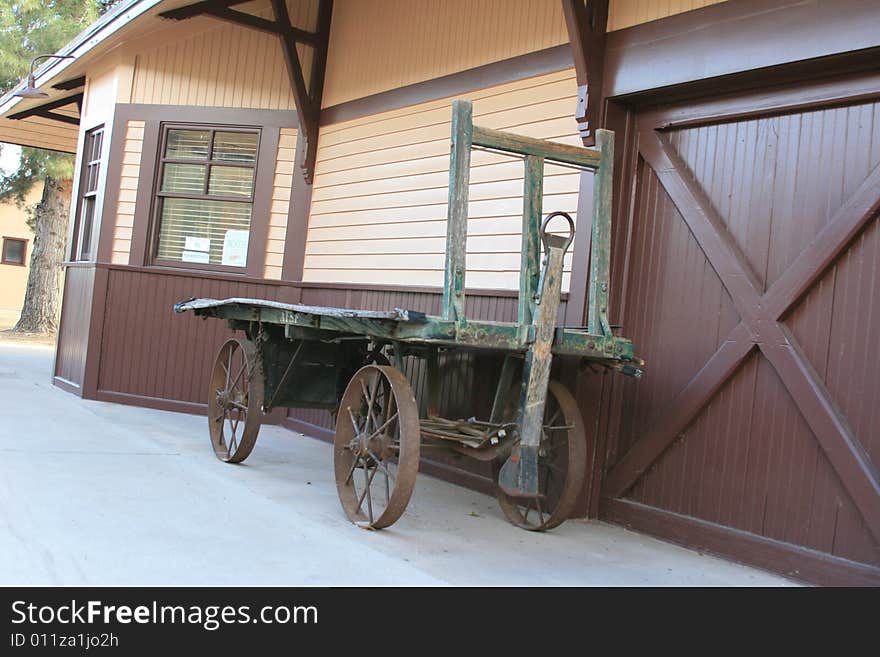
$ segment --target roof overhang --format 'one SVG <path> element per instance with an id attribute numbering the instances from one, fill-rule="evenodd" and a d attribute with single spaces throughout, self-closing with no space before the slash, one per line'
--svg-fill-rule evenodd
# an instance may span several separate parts
<path id="1" fill-rule="evenodd" d="M 15 96 L 27 84 L 23 81 L 0 99 L 0 142 L 72 153 L 76 152 L 79 129 L 79 106 L 72 101 L 61 105 L 54 105 L 82 91 L 88 69 L 127 39 L 143 36 L 153 30 L 161 29 L 168 24 L 158 18 L 159 11 L 187 4 L 189 0 L 124 0 L 54 54 L 72 56 L 74 59 L 50 59 L 37 68 L 34 74 L 35 86 L 48 94 L 48 98 L 26 99 Z M 143 20 L 154 16 L 155 21 Z"/>

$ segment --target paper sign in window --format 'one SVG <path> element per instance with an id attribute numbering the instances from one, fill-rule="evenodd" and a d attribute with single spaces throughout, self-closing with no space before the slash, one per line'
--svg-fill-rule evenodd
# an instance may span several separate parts
<path id="1" fill-rule="evenodd" d="M 249 231 L 245 230 L 228 230 L 225 234 L 223 245 L 221 263 L 222 265 L 243 267 L 246 266 L 249 235 Z"/>

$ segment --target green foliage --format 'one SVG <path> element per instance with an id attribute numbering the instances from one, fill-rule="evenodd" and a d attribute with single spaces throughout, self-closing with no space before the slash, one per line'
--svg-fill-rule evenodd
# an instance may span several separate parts
<path id="1" fill-rule="evenodd" d="M 23 147 L 19 167 L 16 171 L 9 175 L 0 177 L 0 202 L 7 201 L 13 201 L 21 208 L 25 208 L 26 196 L 35 183 L 47 177 L 62 180 L 71 178 L 73 174 L 74 160 L 73 155 L 58 153 L 37 148 Z M 27 206 L 29 227 L 34 231 L 35 211 L 35 206 Z"/>
<path id="2" fill-rule="evenodd" d="M 31 58 L 37 55 L 53 53 L 57 51 L 98 18 L 102 6 L 95 0 L 14 0 L 0 4 L 0 92 L 6 92 L 27 75 Z"/>
<path id="3" fill-rule="evenodd" d="M 5 0 L 0 3 L 0 94 L 8 92 L 27 75 L 31 59 L 37 55 L 54 53 L 94 22 L 118 0 Z M 60 179 L 72 177 L 73 167 L 73 156 L 32 148 L 23 148 L 20 168 L 9 176 L 0 176 L 0 201 L 14 199 L 20 205 L 31 186 L 47 176 Z"/>

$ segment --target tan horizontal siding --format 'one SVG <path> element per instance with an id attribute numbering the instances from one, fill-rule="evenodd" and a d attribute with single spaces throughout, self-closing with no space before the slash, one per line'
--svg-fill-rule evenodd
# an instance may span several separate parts
<path id="1" fill-rule="evenodd" d="M 136 54 L 131 102 L 198 106 L 241 107 L 285 110 L 294 109 L 295 105 L 279 39 L 272 34 L 219 21 L 212 21 L 209 28 L 191 36 L 171 39 Z M 295 25 L 312 30 L 317 16 L 318 0 L 288 0 L 291 19 Z M 309 70 L 312 54 L 312 48 L 300 45 L 298 51 L 305 70 Z M 267 2 L 264 9 L 251 13 L 272 17 Z"/>
<path id="2" fill-rule="evenodd" d="M 364 0 L 335 0 L 323 104 L 329 106 L 567 43 L 568 39 L 561 2 L 556 0 Z M 616 30 L 716 3 L 724 0 L 610 0 L 608 30 Z"/>
<path id="3" fill-rule="evenodd" d="M 303 279 L 324 282 L 442 285 L 445 251 L 451 99 L 447 98 L 326 127 L 320 135 Z M 523 163 L 515 158 L 475 150 L 472 156 L 467 255 L 467 282 L 469 287 L 517 289 L 520 266 Z M 577 89 L 573 69 L 485 89 L 467 95 L 474 103 L 475 124 L 573 144 L 580 144 L 572 114 Z M 580 174 L 566 167 L 546 166 L 544 212 L 559 210 L 576 213 Z M 568 256 L 565 271 L 571 269 Z"/>
<path id="4" fill-rule="evenodd" d="M 550 47 L 567 42 L 567 36 L 561 4 L 554 0 L 379 0 L 335 0 L 324 99 L 327 106 Z"/>
<path id="5" fill-rule="evenodd" d="M 297 133 L 296 129 L 290 128 L 282 128 L 280 132 L 272 194 L 264 271 L 264 278 L 281 280 L 289 208 L 291 197 L 293 176 L 291 172 L 294 165 Z"/>
<path id="6" fill-rule="evenodd" d="M 726 1 L 727 0 L 611 0 L 609 7 L 608 26 L 609 31 L 622 29 L 677 14 Z"/>
<path id="7" fill-rule="evenodd" d="M 111 262 L 115 264 L 129 264 L 132 234 L 134 222 L 135 207 L 140 168 L 140 163 L 143 145 L 143 135 L 145 122 L 141 120 L 129 120 L 127 124 L 123 152 L 123 164 L 120 174 L 119 191 L 113 231 Z"/>

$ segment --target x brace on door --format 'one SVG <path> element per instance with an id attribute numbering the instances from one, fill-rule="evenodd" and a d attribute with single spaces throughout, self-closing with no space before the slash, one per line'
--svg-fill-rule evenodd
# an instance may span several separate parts
<path id="1" fill-rule="evenodd" d="M 639 153 L 652 168 L 731 297 L 741 321 L 704 366 L 661 413 L 648 430 L 609 472 L 603 487 L 603 496 L 622 497 L 665 451 L 756 347 L 775 369 L 876 540 L 880 540 L 880 475 L 787 327 L 780 320 L 821 275 L 880 208 L 880 166 L 875 167 L 863 183 L 789 267 L 763 294 L 745 259 L 714 207 L 687 171 L 686 166 L 662 134 L 650 128 L 639 133 Z"/>

